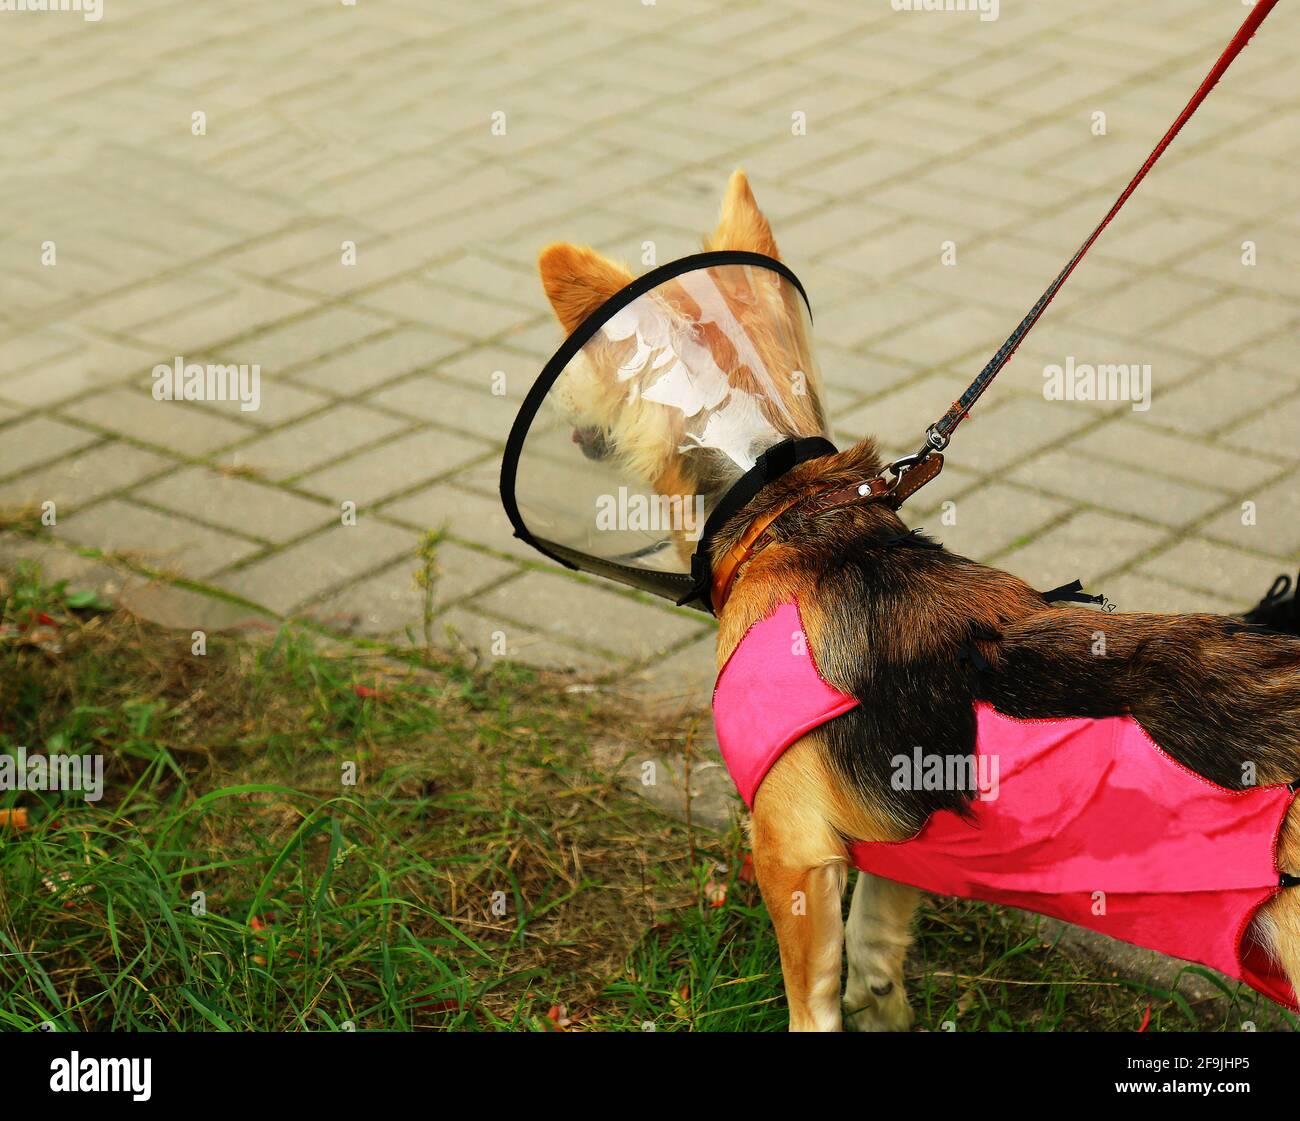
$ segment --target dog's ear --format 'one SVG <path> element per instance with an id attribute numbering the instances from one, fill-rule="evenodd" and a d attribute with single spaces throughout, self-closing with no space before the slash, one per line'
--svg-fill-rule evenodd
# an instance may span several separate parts
<path id="1" fill-rule="evenodd" d="M 567 332 L 571 332 L 602 304 L 634 279 L 628 270 L 591 249 L 570 244 L 558 243 L 544 247 L 539 257 L 538 265 L 543 287 L 561 324 Z"/>
<path id="2" fill-rule="evenodd" d="M 759 253 L 779 259 L 779 253 L 768 221 L 759 208 L 744 171 L 738 168 L 731 176 L 723 201 L 719 223 L 715 232 L 703 242 L 705 250 L 741 250 Z"/>

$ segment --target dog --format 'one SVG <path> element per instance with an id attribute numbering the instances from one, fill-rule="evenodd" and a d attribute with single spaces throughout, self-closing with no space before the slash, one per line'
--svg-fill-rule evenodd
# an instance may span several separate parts
<path id="1" fill-rule="evenodd" d="M 745 560 L 719 613 L 717 661 L 721 670 L 751 628 L 781 604 L 796 601 L 823 677 L 861 703 L 790 743 L 771 766 L 753 800 L 748 827 L 757 879 L 776 931 L 792 1030 L 906 1030 L 912 1024 L 903 971 L 919 889 L 860 871 L 846 922 L 840 916 L 853 845 L 910 839 L 937 811 L 969 812 L 972 793 L 963 789 L 897 789 L 890 781 L 891 760 L 902 745 L 922 743 L 946 755 L 969 757 L 973 750 L 973 707 L 982 704 L 1022 721 L 1131 716 L 1179 765 L 1228 790 L 1300 779 L 1300 643 L 1294 635 L 1257 627 L 1263 616 L 1104 614 L 1107 655 L 1093 655 L 1099 614 L 1080 605 L 1053 603 L 1016 576 L 967 560 L 912 534 L 893 508 L 880 502 L 823 507 L 805 497 L 880 476 L 886 464 L 870 438 L 845 451 L 802 462 L 765 487 L 722 527 L 709 544 L 715 566 L 757 521 L 783 510 L 767 529 L 768 545 Z M 617 375 L 618 355 L 595 351 L 556 388 L 584 454 L 610 459 L 626 476 L 663 494 L 714 494 L 721 485 L 708 456 L 693 456 L 673 427 L 672 411 L 633 392 Z M 538 258 L 542 285 L 560 324 L 570 333 L 634 278 L 627 269 L 589 248 L 554 243 Z M 704 249 L 748 251 L 779 259 L 776 242 L 743 172 L 737 170 L 726 189 L 720 219 Z M 1281 890 L 1257 910 L 1246 938 L 1277 962 L 1294 989 L 1300 990 L 1300 894 Z M 1291 876 L 1300 873 L 1299 802 L 1287 808 L 1278 841 L 1277 865 Z M 778 429 L 793 416 L 805 425 L 820 403 L 790 387 L 763 420 Z M 805 369 L 808 355 L 772 355 L 771 369 Z M 715 351 L 712 358 L 737 377 L 749 377 L 734 354 Z M 847 986 L 840 992 L 842 954 L 848 950 Z M 758 293 L 755 314 L 778 293 Z M 881 542 L 904 541 L 918 546 L 880 549 Z M 797 914 L 788 904 L 793 896 L 806 902 Z M 774 335 L 760 345 L 781 347 Z"/>

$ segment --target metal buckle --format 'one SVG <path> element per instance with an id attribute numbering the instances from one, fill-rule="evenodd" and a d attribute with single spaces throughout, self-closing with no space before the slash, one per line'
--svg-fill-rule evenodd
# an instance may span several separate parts
<path id="1" fill-rule="evenodd" d="M 893 474 L 895 486 L 905 471 L 920 464 L 931 453 L 928 447 L 915 454 L 903 457 L 886 465 L 885 470 Z"/>
<path id="2" fill-rule="evenodd" d="M 950 437 L 946 436 L 939 432 L 936 424 L 931 424 L 927 429 L 925 434 L 926 442 L 926 448 L 931 451 L 943 452 L 950 442 Z"/>
<path id="3" fill-rule="evenodd" d="M 951 440 L 939 432 L 936 424 L 931 424 L 927 429 L 925 435 L 926 442 L 918 452 L 901 458 L 887 465 L 885 469 L 893 474 L 895 487 L 905 471 L 918 465 L 926 459 L 934 452 L 943 452 Z"/>

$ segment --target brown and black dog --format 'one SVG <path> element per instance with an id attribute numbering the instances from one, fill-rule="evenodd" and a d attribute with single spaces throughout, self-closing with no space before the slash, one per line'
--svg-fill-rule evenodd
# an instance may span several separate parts
<path id="1" fill-rule="evenodd" d="M 865 702 L 795 742 L 777 761 L 757 792 L 750 825 L 758 881 L 777 930 L 792 1030 L 838 1030 L 842 1024 L 840 982 L 843 950 L 849 955 L 844 1020 L 858 1030 L 901 1030 L 912 1022 L 902 976 L 918 890 L 860 872 L 846 925 L 840 917 L 851 842 L 907 839 L 938 809 L 963 809 L 967 791 L 899 791 L 890 784 L 890 761 L 899 744 L 923 743 L 944 756 L 969 756 L 974 749 L 976 701 L 1021 718 L 1133 716 L 1178 762 L 1224 787 L 1240 789 L 1252 763 L 1256 783 L 1290 782 L 1300 776 L 1300 639 L 1233 625 L 1222 615 L 1104 614 L 1105 658 L 1092 653 L 1100 616 L 1085 607 L 1053 605 L 1023 581 L 913 537 L 909 546 L 882 548 L 907 534 L 907 527 L 887 505 L 793 505 L 768 531 L 773 542 L 745 563 L 721 612 L 716 656 L 721 667 L 749 627 L 782 603 L 796 598 L 822 673 L 831 685 Z M 802 494 L 878 476 L 884 464 L 870 439 L 845 452 L 805 462 L 763 489 L 711 542 L 715 562 L 760 518 Z M 633 276 L 590 249 L 555 244 L 540 256 L 542 281 L 562 326 L 571 331 Z M 729 183 L 720 223 L 704 247 L 779 255 L 770 228 L 740 171 Z M 1281 892 L 1258 912 L 1250 936 L 1278 960 L 1300 991 L 1300 896 L 1299 892 Z M 629 471 L 647 481 L 671 477 L 677 490 L 686 470 L 678 443 L 633 420 L 619 435 Z M 1278 856 L 1285 871 L 1300 873 L 1299 801 L 1286 818 Z M 573 390 L 600 425 L 596 369 L 589 388 Z M 792 915 L 786 902 L 798 891 L 807 899 L 806 915 Z M 971 673 L 971 648 L 978 652 L 980 671 Z"/>

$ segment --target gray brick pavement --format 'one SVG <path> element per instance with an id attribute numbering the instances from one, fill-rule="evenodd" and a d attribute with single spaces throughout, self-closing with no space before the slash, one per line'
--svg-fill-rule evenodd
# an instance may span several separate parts
<path id="1" fill-rule="evenodd" d="M 513 540 L 493 494 L 496 463 L 512 413 L 559 337 L 534 276 L 536 249 L 552 239 L 583 241 L 631 261 L 653 240 L 661 261 L 696 248 L 731 169 L 746 166 L 788 260 L 809 286 L 837 433 L 903 452 L 988 356 L 1107 205 L 1242 16 L 1238 5 L 1211 0 L 1073 4 L 1004 0 L 995 23 L 956 13 L 893 13 L 889 4 L 715 0 L 693 5 L 506 0 L 459 4 L 174 3 L 110 0 L 100 25 L 62 14 L 0 13 L 0 59 L 14 88 L 40 88 L 41 99 L 0 126 L 0 180 L 14 205 L 0 241 L 0 507 L 59 504 L 52 564 L 103 574 L 67 549 L 99 549 L 197 584 L 183 591 L 123 576 L 122 597 L 171 625 L 233 624 L 256 607 L 399 643 L 423 628 L 423 600 L 412 581 L 420 530 L 445 529 L 434 627 L 440 639 L 539 664 L 627 676 L 648 700 L 699 704 L 712 663 L 707 623 L 558 572 Z M 1290 61 L 1300 14 L 1284 5 L 1085 264 L 958 438 L 944 478 L 917 500 L 916 518 L 954 547 L 1044 584 L 1096 579 L 1124 609 L 1240 608 L 1300 552 L 1300 381 L 1293 347 L 1300 316 L 1300 88 Z M 151 369 L 176 360 L 260 365 L 262 406 L 152 399 Z M 1067 361 L 1151 363 L 1152 405 L 1043 399 L 1043 367 Z M 942 242 L 956 242 L 957 264 L 940 263 Z M 358 505 L 357 525 L 342 525 L 343 502 Z M 35 548 L 7 534 L 9 553 Z"/>

